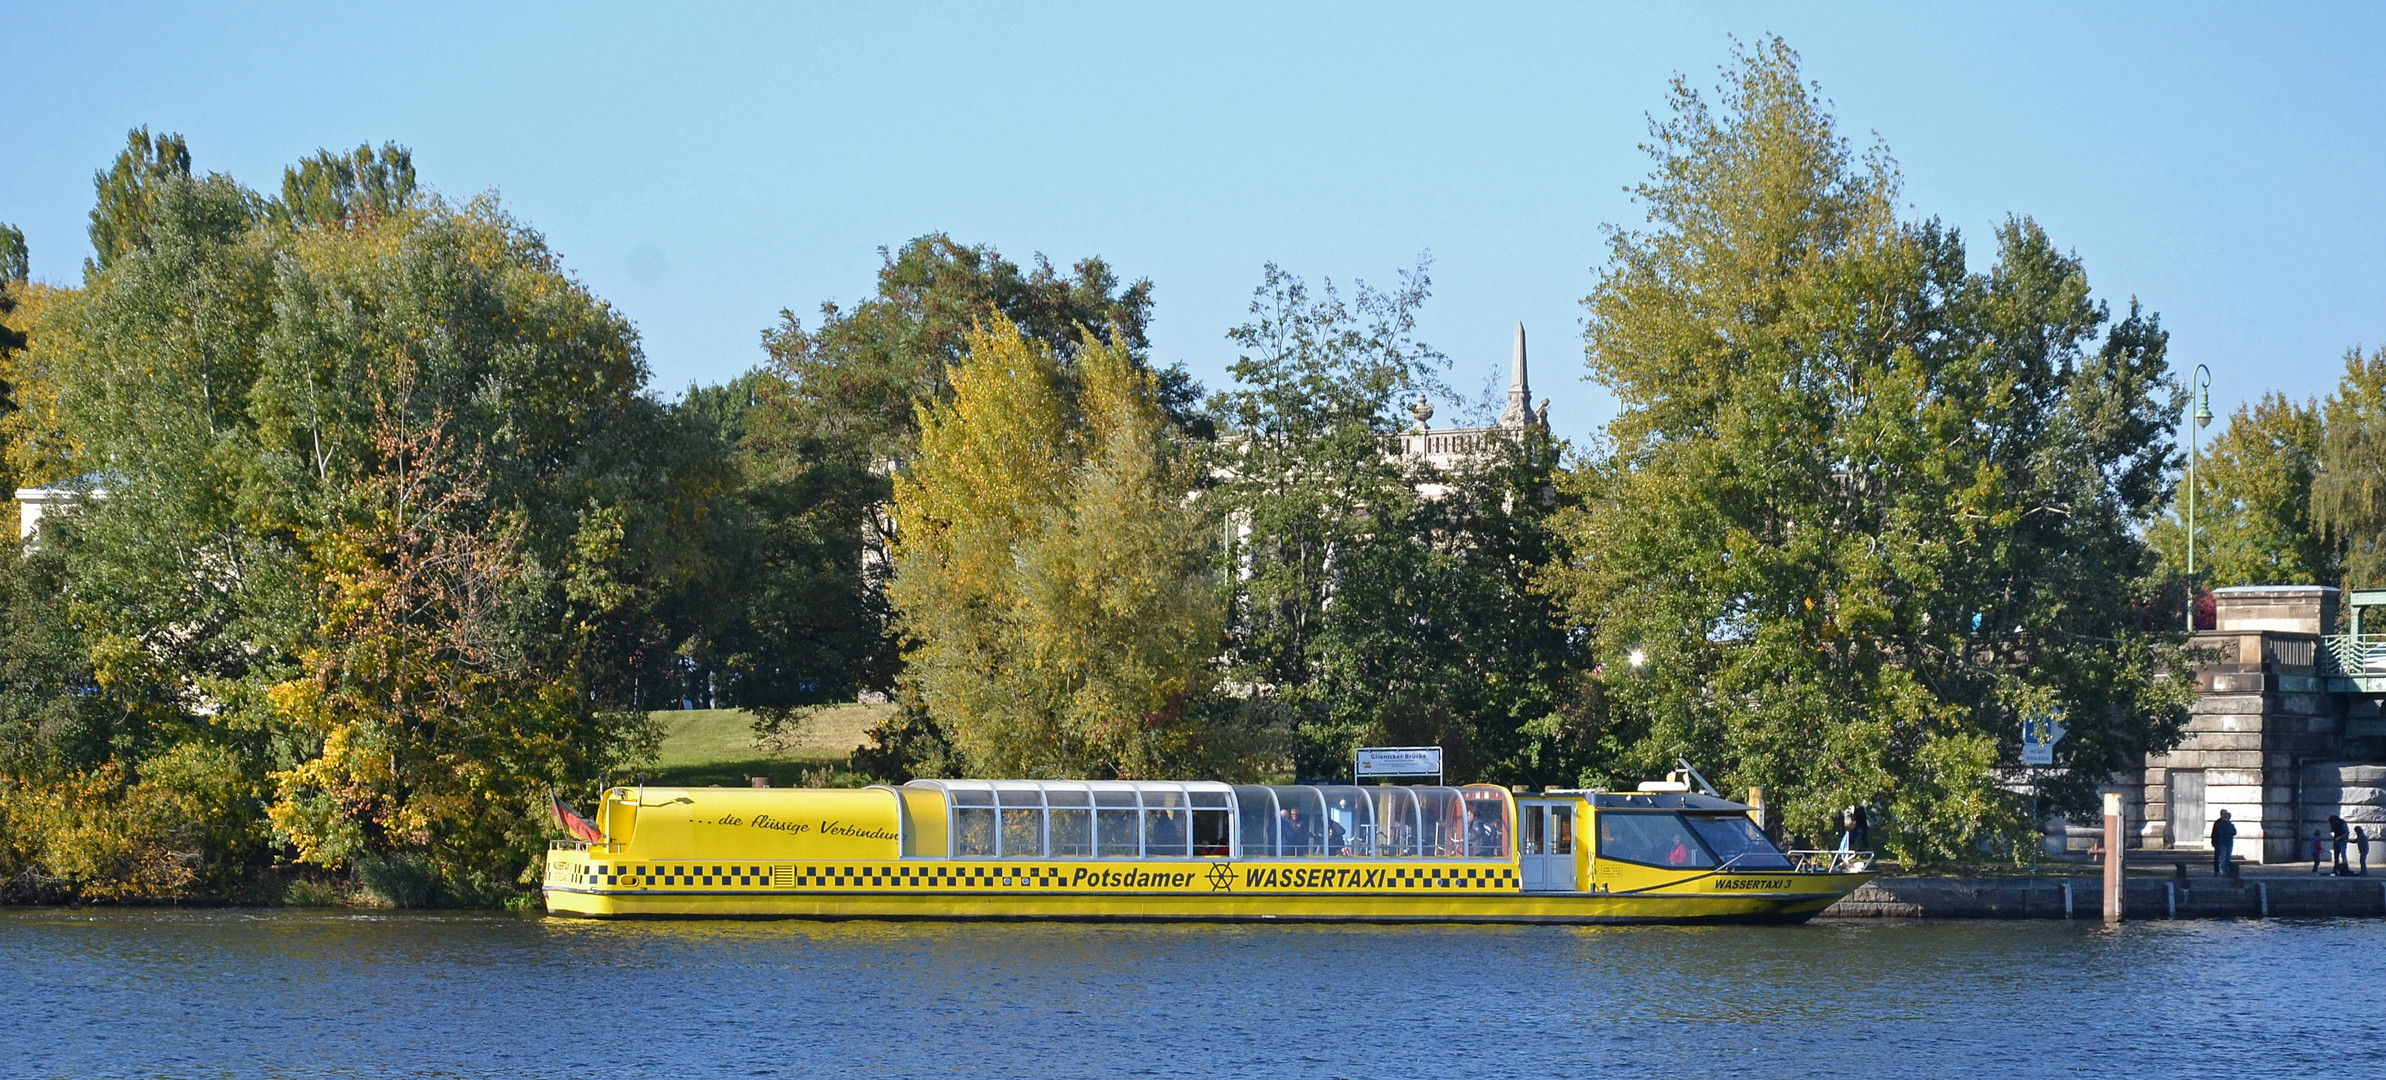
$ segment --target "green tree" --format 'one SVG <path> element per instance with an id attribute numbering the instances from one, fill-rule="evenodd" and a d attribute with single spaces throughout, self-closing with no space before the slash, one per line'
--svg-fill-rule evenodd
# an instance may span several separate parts
<path id="1" fill-rule="evenodd" d="M 0 284 L 22 284 L 29 279 L 29 253 L 22 230 L 11 224 L 0 222 Z"/>
<path id="2" fill-rule="evenodd" d="M 1388 293 L 1360 284 L 1347 302 L 1330 281 L 1314 292 L 1298 278 L 1270 264 L 1251 304 L 1252 320 L 1229 333 L 1244 351 L 1233 368 L 1236 382 L 1212 404 L 1229 428 L 1212 453 L 1216 486 L 1205 498 L 1231 526 L 1225 557 L 1233 572 L 1229 659 L 1238 680 L 1292 737 L 1293 770 L 1306 777 L 1343 773 L 1354 745 L 1388 742 L 1441 744 L 1453 776 L 1537 783 L 1572 782 L 1584 762 L 1572 751 L 1572 648 L 1548 599 L 1532 589 L 1532 568 L 1551 557 L 1553 539 L 1545 528 L 1558 450 L 1536 424 L 1489 443 L 1481 461 L 1448 472 L 1395 452 L 1400 400 L 1415 392 L 1441 391 L 1446 358 L 1414 336 L 1415 319 L 1431 285 L 1422 263 Z"/>
<path id="3" fill-rule="evenodd" d="M 699 678 L 717 678 L 725 700 L 757 712 L 759 734 L 774 738 L 800 722 L 803 708 L 894 688 L 899 661 L 885 586 L 890 566 L 892 477 L 917 451 L 919 413 L 950 398 L 950 367 L 960 361 L 972 326 L 999 315 L 1072 368 L 1085 331 L 1143 361 L 1151 288 L 1148 281 L 1125 283 L 1099 258 L 1082 259 L 1066 274 L 1042 259 L 1025 269 L 988 247 L 964 245 L 932 233 L 886 255 L 874 295 L 848 309 L 824 303 L 819 327 L 806 329 L 790 311 L 763 339 L 770 358 L 752 388 L 752 405 L 741 414 L 744 540 L 727 546 L 749 560 L 716 630 L 694 661 Z M 912 709 L 875 737 L 883 746 L 915 746 L 933 758 L 943 739 L 926 713 Z M 1182 427 L 1200 425 L 1191 408 L 1199 392 L 1180 366 L 1157 373 L 1161 401 Z M 882 753 L 866 765 L 888 777 L 908 771 L 896 758 Z"/>
<path id="4" fill-rule="evenodd" d="M 922 409 L 920 451 L 895 484 L 896 570 L 890 589 L 907 637 L 907 678 L 972 770 L 984 775 L 1138 777 L 1184 774 L 1233 775 L 1250 771 L 1229 712 L 1215 710 L 1212 658 L 1220 641 L 1220 613 L 1204 538 L 1211 533 L 1185 499 L 1190 480 L 1159 405 L 1157 379 L 1122 346 L 1085 335 L 1067 372 L 1056 351 L 999 316 L 965 336 L 966 353 L 951 371 L 952 399 Z"/>
<path id="5" fill-rule="evenodd" d="M 2311 517 L 2340 559 L 2346 588 L 2375 588 L 2386 582 L 2386 347 L 2366 355 L 2349 349 L 2338 388 L 2319 407 L 2323 426 L 2311 491 Z"/>
<path id="6" fill-rule="evenodd" d="M 416 180 L 409 150 L 386 142 L 377 154 L 366 145 L 344 155 L 323 149 L 286 171 L 280 198 L 273 204 L 276 217 L 286 223 L 301 225 L 344 224 L 360 217 L 379 218 L 410 207 L 416 196 Z"/>
<path id="7" fill-rule="evenodd" d="M 179 133 L 152 138 L 146 126 L 129 130 L 126 149 L 120 153 L 109 170 L 95 174 L 96 204 L 90 215 L 89 235 L 96 254 L 96 268 L 105 269 L 124 256 L 148 246 L 150 227 L 158 212 L 157 201 L 162 191 L 172 190 L 192 178 L 191 159 L 186 140 Z"/>
<path id="8" fill-rule="evenodd" d="M 2214 586 L 2328 583 L 2341 576 L 2334 548 L 2312 518 L 2311 495 L 2322 438 L 2321 414 L 2316 402 L 2297 403 L 2273 391 L 2251 406 L 2239 406 L 2221 435 L 2211 441 L 2196 469 L 2197 567 L 2199 580 Z M 2184 578 L 2184 475 L 2170 513 L 2148 529 L 2148 540 L 2160 554 L 2163 574 Z"/>
<path id="9" fill-rule="evenodd" d="M 94 474 L 106 494 L 43 528 L 42 549 L 60 560 L 55 598 L 78 633 L 99 701 L 18 783 L 56 796 L 42 866 L 86 868 L 74 888 L 86 897 L 214 889 L 267 863 L 276 844 L 328 866 L 362 855 L 428 859 L 456 889 L 506 885 L 540 853 L 546 785 L 592 787 L 645 746 L 640 696 L 676 674 L 686 614 L 727 587 L 704 541 L 735 474 L 716 433 L 644 396 L 646 369 L 629 323 L 562 274 L 545 245 L 486 198 L 459 206 L 420 192 L 372 203 L 370 213 L 291 212 L 221 176 L 191 177 L 179 139 L 137 140 L 101 180 L 94 235 L 124 238 L 43 316 L 36 345 L 63 424 L 77 439 L 68 474 Z M 93 846 L 135 814 L 210 813 L 198 857 L 178 839 L 106 854 Z M 473 493 L 425 520 L 404 512 L 416 491 Z M 318 191 L 304 167 L 292 168 L 286 191 Z M 429 439 L 453 452 L 394 452 Z M 467 550 L 491 553 L 485 565 L 447 557 Z"/>
<path id="10" fill-rule="evenodd" d="M 13 358 L 28 345 L 26 329 L 15 325 L 20 304 L 16 294 L 26 284 L 29 274 L 29 261 L 22 231 L 13 226 L 0 222 L 0 423 L 19 410 L 15 381 L 18 377 Z M 0 481 L 14 480 L 4 463 L 0 463 Z"/>
<path id="11" fill-rule="evenodd" d="M 1566 521 L 1573 552 L 1548 580 L 1594 637 L 1618 769 L 1647 775 L 1687 755 L 1729 786 L 1764 785 L 1794 834 L 1821 838 L 1843 804 L 1870 803 L 1880 814 L 1874 836 L 1903 859 L 1957 858 L 1991 846 L 2026 851 L 2029 801 L 2007 788 L 2023 713 L 2059 707 L 2071 729 L 2046 790 L 2056 806 L 2086 810 L 2101 779 L 2174 739 L 2185 710 L 2185 680 L 2156 678 L 2177 659 L 2170 639 L 2140 627 L 2154 556 L 2136 533 L 2166 500 L 2173 402 L 2159 323 L 2135 309 L 2116 322 L 2091 298 L 2083 271 L 2026 218 L 2006 223 L 1990 270 L 1970 274 L 1958 236 L 1933 221 L 1899 222 L 1896 175 L 1885 150 L 1854 155 L 1784 43 L 1770 38 L 1735 57 L 1715 106 L 1677 78 L 1669 117 L 1652 122 L 1653 175 L 1637 191 L 1650 227 L 1612 233 L 1610 258 L 1586 304 L 1588 365 L 1621 405 L 1598 454 L 1568 480 L 1583 504 Z"/>

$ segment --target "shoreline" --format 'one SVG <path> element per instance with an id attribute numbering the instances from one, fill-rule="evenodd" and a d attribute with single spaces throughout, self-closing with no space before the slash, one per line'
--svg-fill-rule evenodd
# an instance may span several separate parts
<path id="1" fill-rule="evenodd" d="M 2182 918 L 2386 917 L 2386 873 L 2341 877 L 2284 872 L 2248 873 L 2232 881 L 2213 877 L 2133 876 L 2124 882 L 2123 915 L 2129 921 Z M 1895 918 L 1909 919 L 2102 919 L 2103 882 L 2099 876 L 2059 877 L 1934 877 L 1885 875 L 1865 884 L 1816 917 L 1828 919 Z"/>

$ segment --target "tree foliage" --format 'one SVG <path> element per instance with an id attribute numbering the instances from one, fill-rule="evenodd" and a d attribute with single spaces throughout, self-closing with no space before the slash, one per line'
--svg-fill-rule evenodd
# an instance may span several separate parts
<path id="1" fill-rule="evenodd" d="M 101 173 L 93 236 L 101 253 L 81 290 L 53 303 L 38 325 L 35 348 L 74 446 L 64 465 L 105 491 L 41 530 L 47 592 L 84 657 L 45 675 L 89 688 L 94 705 L 57 713 L 12 782 L 66 807 L 38 832 L 28 864 L 80 896 L 174 894 L 209 881 L 148 861 L 253 873 L 280 842 L 307 860 L 334 867 L 361 854 L 429 858 L 455 889 L 508 883 L 538 855 L 547 785 L 588 788 L 642 749 L 639 697 L 673 674 L 685 612 L 727 588 L 702 540 L 733 473 L 716 433 L 642 395 L 647 372 L 629 323 L 562 274 L 544 243 L 485 199 L 458 206 L 413 188 L 402 151 L 387 147 L 355 182 L 326 178 L 327 161 L 365 171 L 363 156 L 324 155 L 289 172 L 284 188 L 309 208 L 263 198 L 223 176 L 192 177 L 181 139 L 137 133 L 112 170 Z M 81 846 L 145 804 L 145 796 L 225 814 L 195 851 L 173 839 L 101 859 Z"/>
<path id="2" fill-rule="evenodd" d="M 824 303 L 819 326 L 807 329 L 790 311 L 763 338 L 770 359 L 751 385 L 751 405 L 739 417 L 748 564 L 741 578 L 751 586 L 731 602 L 698 667 L 718 673 L 728 701 L 756 710 L 764 737 L 783 737 L 800 721 L 802 708 L 894 688 L 899 661 L 885 589 L 891 558 L 892 473 L 917 453 L 919 413 L 950 399 L 950 370 L 963 356 L 971 328 L 998 316 L 1050 350 L 1065 370 L 1073 367 L 1086 333 L 1143 361 L 1151 288 L 1147 280 L 1124 283 L 1104 261 L 1088 257 L 1063 274 L 1041 258 L 1026 269 L 984 246 L 965 246 L 940 233 L 919 237 L 884 258 L 874 295 L 847 309 Z M 913 746 L 936 758 L 943 739 L 925 713 L 913 711 L 905 729 L 877 732 L 881 744 Z M 1195 391 L 1180 367 L 1157 373 L 1163 404 L 1188 423 Z M 872 766 L 891 778 L 909 771 L 900 761 L 881 753 Z"/>
<path id="3" fill-rule="evenodd" d="M 2320 408 L 2312 401 L 2298 403 L 2273 391 L 2230 415 L 2227 428 L 2204 449 L 2196 468 L 2196 580 L 2211 586 L 2333 583 L 2340 577 L 2337 552 L 2313 518 L 2311 497 L 2323 435 Z M 2185 475 L 2169 514 L 2148 529 L 2148 540 L 2160 554 L 2163 574 L 2185 578 Z"/>
<path id="4" fill-rule="evenodd" d="M 1739 54 L 1714 104 L 1677 79 L 1669 116 L 1652 122 L 1653 175 L 1636 190 L 1650 225 L 1612 234 L 1610 258 L 1586 304 L 1588 363 L 1621 404 L 1600 451 L 1569 481 L 1583 503 L 1566 521 L 1573 552 L 1548 580 L 1593 635 L 1621 766 L 1647 774 L 1686 754 L 1723 781 L 1775 792 L 1792 832 L 1820 838 L 1841 805 L 1868 802 L 1884 813 L 1875 834 L 1903 858 L 1954 857 L 1997 842 L 2024 850 L 2028 803 L 2006 786 L 2023 712 L 2059 707 L 2071 729 L 2047 792 L 2058 806 L 2084 810 L 2103 778 L 2174 737 L 2184 712 L 2182 681 L 2156 681 L 2172 654 L 2167 639 L 2139 628 L 2153 557 L 2136 532 L 2168 497 L 2170 390 L 2159 323 L 2134 307 L 2116 322 L 2091 298 L 2083 269 L 2025 218 L 2003 225 L 1990 271 L 1968 273 L 1960 237 L 1934 221 L 1899 222 L 1896 175 L 1885 151 L 1854 154 L 1778 39 Z"/>
<path id="5" fill-rule="evenodd" d="M 2339 386 L 2320 407 L 2324 428 L 2313 469 L 2311 517 L 2340 559 L 2347 588 L 2375 588 L 2386 583 L 2386 347 L 2365 356 L 2355 349 L 2348 352 Z"/>
<path id="6" fill-rule="evenodd" d="M 1233 369 L 1236 382 L 1212 404 L 1229 428 L 1213 454 L 1218 482 L 1206 498 L 1232 526 L 1226 558 L 1234 573 L 1228 658 L 1237 678 L 1292 736 L 1293 767 L 1302 776 L 1340 775 L 1357 744 L 1442 744 L 1453 776 L 1520 782 L 1571 783 L 1582 764 L 1569 668 L 1573 651 L 1548 600 L 1532 590 L 1532 568 L 1549 557 L 1553 538 L 1544 527 L 1558 454 L 1544 430 L 1534 426 L 1488 442 L 1478 462 L 1447 472 L 1396 452 L 1397 403 L 1415 392 L 1449 393 L 1439 377 L 1448 359 L 1415 336 L 1415 320 L 1431 285 L 1422 262 L 1388 293 L 1359 284 L 1347 302 L 1329 280 L 1318 290 L 1271 264 L 1251 302 L 1251 321 L 1229 333 L 1243 351 Z"/>
<path id="7" fill-rule="evenodd" d="M 1249 772 L 1242 743 L 1213 695 L 1221 617 L 1204 538 L 1212 533 L 1185 499 L 1191 480 L 1160 406 L 1157 379 L 1123 344 L 1098 340 L 1086 329 L 1066 370 L 1057 351 L 998 315 L 965 335 L 965 353 L 951 369 L 952 398 L 921 409 L 919 453 L 895 480 L 896 547 L 891 593 L 906 637 L 907 678 L 969 768 L 981 775 L 1148 777 Z"/>

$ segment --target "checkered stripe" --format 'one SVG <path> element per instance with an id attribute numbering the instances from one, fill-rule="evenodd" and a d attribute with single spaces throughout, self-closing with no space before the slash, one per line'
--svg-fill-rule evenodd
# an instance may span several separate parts
<path id="1" fill-rule="evenodd" d="M 777 868 L 748 863 L 724 864 L 675 863 L 662 864 L 592 864 L 585 867 L 578 883 L 643 887 L 676 887 L 699 886 L 726 887 L 772 885 Z"/>
<path id="2" fill-rule="evenodd" d="M 1513 883 L 1514 871 L 1501 868 L 1422 868 L 1405 867 L 1394 869 L 1390 881 L 1391 887 L 1401 889 L 1468 889 L 1507 888 Z"/>
<path id="3" fill-rule="evenodd" d="M 569 876 L 572 884 L 652 888 L 714 887 L 718 888 L 845 889 L 1047 889 L 1065 887 L 1070 879 L 1061 867 L 1032 864 L 971 864 L 931 863 L 900 865 L 850 863 L 761 865 L 750 863 L 582 864 Z M 1513 868 L 1465 867 L 1393 867 L 1387 880 L 1389 888 L 1405 890 L 1514 888 L 1517 882 Z"/>
<path id="4" fill-rule="evenodd" d="M 695 864 L 676 863 L 584 864 L 571 878 L 573 884 L 636 887 L 707 887 L 968 889 L 973 888 L 1053 888 L 1067 884 L 1068 877 L 1061 868 L 1047 865 L 857 864 Z"/>
<path id="5" fill-rule="evenodd" d="M 842 887 L 960 889 L 981 888 L 1051 888 L 1066 885 L 1068 877 L 1060 867 L 1037 865 L 980 865 L 922 864 L 887 866 L 801 866 L 795 872 L 796 887 Z"/>

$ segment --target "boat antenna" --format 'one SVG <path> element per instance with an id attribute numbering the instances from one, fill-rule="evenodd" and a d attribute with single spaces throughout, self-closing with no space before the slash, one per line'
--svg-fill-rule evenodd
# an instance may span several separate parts
<path id="1" fill-rule="evenodd" d="M 1678 757 L 1677 761 L 1681 767 L 1699 786 L 1710 797 L 1722 798 L 1719 793 L 1685 758 Z"/>

